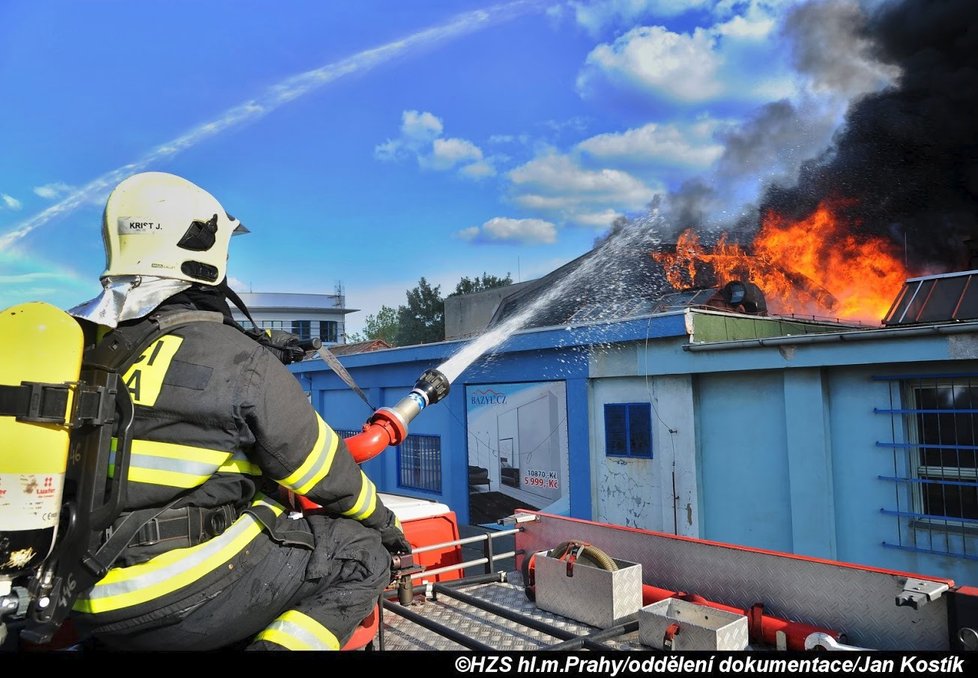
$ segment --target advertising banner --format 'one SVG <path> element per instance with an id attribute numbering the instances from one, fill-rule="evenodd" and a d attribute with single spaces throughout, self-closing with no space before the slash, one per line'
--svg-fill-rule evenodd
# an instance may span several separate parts
<path id="1" fill-rule="evenodd" d="M 470 522 L 474 524 L 490 523 L 512 514 L 518 508 L 545 510 L 552 513 L 567 514 L 569 506 L 569 490 L 567 486 L 569 473 L 566 412 L 566 389 L 563 381 L 477 385 L 466 385 Z"/>

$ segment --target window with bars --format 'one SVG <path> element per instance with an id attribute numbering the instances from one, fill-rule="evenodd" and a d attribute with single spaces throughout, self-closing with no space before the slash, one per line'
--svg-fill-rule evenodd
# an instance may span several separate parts
<path id="1" fill-rule="evenodd" d="M 882 480 L 895 483 L 894 506 L 882 508 L 885 514 L 893 515 L 899 522 L 898 542 L 887 546 L 978 560 L 978 374 L 959 374 L 892 378 L 875 377 L 889 383 L 890 406 L 874 410 L 891 417 L 892 441 L 877 441 L 877 446 L 893 450 L 893 475 L 879 475 Z"/>
<path id="2" fill-rule="evenodd" d="M 651 405 L 647 403 L 610 403 L 604 405 L 606 456 L 652 458 Z"/>
<path id="3" fill-rule="evenodd" d="M 398 468 L 398 483 L 400 487 L 409 488 L 441 493 L 442 489 L 440 436 L 409 434 L 397 448 Z"/>

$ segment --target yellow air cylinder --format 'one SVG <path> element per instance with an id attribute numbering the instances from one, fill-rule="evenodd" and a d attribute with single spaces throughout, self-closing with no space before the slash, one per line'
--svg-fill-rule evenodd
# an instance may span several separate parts
<path id="1" fill-rule="evenodd" d="M 65 423 L 23 421 L 11 414 L 0 414 L 0 579 L 16 576 L 31 569 L 45 559 L 54 545 L 60 513 L 69 449 L 69 425 Z M 84 343 L 83 331 L 77 321 L 60 309 L 43 302 L 28 302 L 0 311 L 0 384 L 17 387 L 24 382 L 63 385 L 76 381 L 80 373 Z M 73 392 L 69 390 L 65 418 L 71 410 Z"/>

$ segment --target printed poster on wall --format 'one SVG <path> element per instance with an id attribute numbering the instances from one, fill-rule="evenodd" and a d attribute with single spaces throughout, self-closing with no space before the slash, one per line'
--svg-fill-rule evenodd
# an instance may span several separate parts
<path id="1" fill-rule="evenodd" d="M 466 385 L 470 524 L 486 524 L 513 514 L 518 507 L 567 515 L 569 511 L 569 472 L 565 385 L 563 381 Z"/>

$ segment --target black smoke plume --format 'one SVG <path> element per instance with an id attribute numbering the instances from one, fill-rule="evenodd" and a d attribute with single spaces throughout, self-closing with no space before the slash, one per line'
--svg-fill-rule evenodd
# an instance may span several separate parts
<path id="1" fill-rule="evenodd" d="M 968 239 L 978 238 L 978 0 L 909 0 L 882 6 L 864 28 L 881 61 L 900 67 L 901 73 L 894 87 L 862 98 L 853 104 L 830 152 L 804 163 L 794 188 L 769 187 L 760 206 L 762 213 L 769 208 L 796 218 L 807 216 L 822 200 L 843 200 L 842 215 L 852 223 L 851 231 L 884 235 L 904 250 L 912 273 L 945 272 L 969 265 Z"/>

